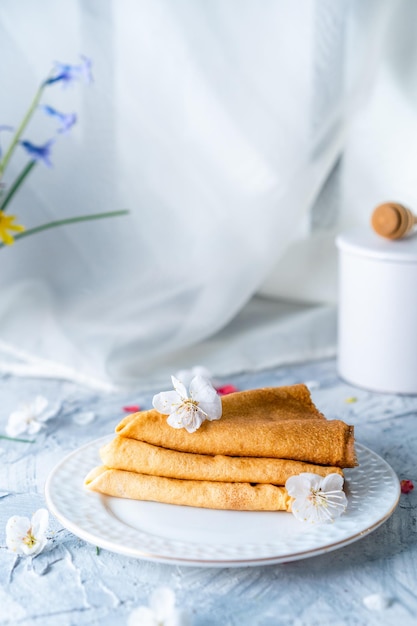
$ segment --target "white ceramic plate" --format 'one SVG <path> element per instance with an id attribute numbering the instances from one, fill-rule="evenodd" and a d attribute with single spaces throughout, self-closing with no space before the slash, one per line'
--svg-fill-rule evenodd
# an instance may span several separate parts
<path id="1" fill-rule="evenodd" d="M 100 464 L 98 449 L 113 437 L 109 436 L 89 443 L 63 459 L 51 472 L 45 487 L 46 502 L 50 510 L 65 527 L 79 537 L 99 547 L 130 556 L 148 560 L 183 565 L 223 567 L 260 565 L 292 561 L 313 556 L 337 549 L 366 536 L 389 518 L 397 506 L 400 493 L 399 480 L 390 466 L 379 455 L 356 443 L 359 467 L 345 471 L 348 506 L 346 513 L 331 524 L 311 524 L 297 521 L 292 514 L 284 512 L 245 512 L 213 510 L 115 498 L 90 492 L 83 487 L 84 476 L 95 466 Z"/>

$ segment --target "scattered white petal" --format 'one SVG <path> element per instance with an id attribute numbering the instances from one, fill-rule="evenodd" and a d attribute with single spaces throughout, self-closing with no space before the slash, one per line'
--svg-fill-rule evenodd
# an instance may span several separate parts
<path id="1" fill-rule="evenodd" d="M 38 433 L 48 420 L 55 416 L 61 407 L 57 405 L 48 410 L 48 400 L 42 396 L 37 396 L 32 402 L 22 406 L 10 414 L 6 428 L 7 435 L 11 437 L 17 437 L 24 433 L 31 435 Z"/>
<path id="2" fill-rule="evenodd" d="M 175 595 L 172 589 L 168 587 L 159 587 L 152 592 L 149 599 L 149 607 L 145 606 L 141 606 L 132 611 L 128 620 L 128 626 L 190 626 L 191 622 L 187 613 L 175 607 Z"/>
<path id="3" fill-rule="evenodd" d="M 149 607 L 141 606 L 132 611 L 129 617 L 127 622 L 128 626 L 159 626 L 158 621 L 152 610 Z"/>
<path id="4" fill-rule="evenodd" d="M 149 599 L 149 606 L 154 613 L 158 621 L 164 621 L 172 614 L 175 609 L 175 594 L 171 588 L 167 587 L 159 587 L 152 592 Z"/>
<path id="5" fill-rule="evenodd" d="M 49 515 L 47 509 L 39 509 L 34 514 L 30 521 L 28 517 L 12 516 L 8 521 L 6 527 L 6 544 L 9 550 L 20 555 L 31 556 L 35 556 L 43 550 L 47 543 L 46 533 L 49 521 Z"/>
<path id="6" fill-rule="evenodd" d="M 307 521 L 313 523 L 318 523 L 331 522 L 345 512 L 347 505 L 347 499 L 343 489 L 343 477 L 335 473 L 327 476 L 323 478 L 313 473 L 300 473 L 299 475 L 290 477 L 286 482 L 286 488 L 289 494 L 293 499 L 291 506 L 291 510 L 295 517 L 301 521 Z"/>
<path id="7" fill-rule="evenodd" d="M 310 391 L 318 388 L 320 387 L 320 382 L 318 381 L 312 380 L 304 383 Z"/>
<path id="8" fill-rule="evenodd" d="M 95 418 L 95 413 L 91 411 L 88 411 L 84 412 L 77 413 L 73 416 L 73 420 L 76 424 L 81 425 L 86 425 L 92 422 Z"/>
<path id="9" fill-rule="evenodd" d="M 168 415 L 167 423 L 174 428 L 184 428 L 191 433 L 195 432 L 205 420 L 215 420 L 220 418 L 222 413 L 222 406 L 221 399 L 209 380 L 197 374 L 191 381 L 189 395 L 184 384 L 173 375 L 172 382 L 174 387 L 174 391 L 166 391 L 155 395 L 153 399 L 153 405 L 156 410 L 165 415 Z"/>
<path id="10" fill-rule="evenodd" d="M 393 601 L 393 599 L 378 593 L 372 594 L 363 598 L 363 603 L 369 610 L 380 611 L 384 610 L 390 607 Z"/>

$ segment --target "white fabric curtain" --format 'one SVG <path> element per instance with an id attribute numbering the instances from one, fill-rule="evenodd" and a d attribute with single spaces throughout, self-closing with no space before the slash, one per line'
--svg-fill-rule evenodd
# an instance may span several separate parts
<path id="1" fill-rule="evenodd" d="M 94 84 L 63 90 L 51 85 L 42 100 L 62 110 L 78 112 L 78 125 L 54 146 L 52 171 L 39 165 L 16 196 L 9 210 L 26 227 L 84 213 L 128 209 L 129 216 L 64 227 L 26 238 L 0 250 L 0 352 L 4 372 L 15 358 L 26 373 L 55 367 L 55 374 L 99 384 L 136 385 L 164 379 L 177 368 L 203 363 L 218 374 L 331 354 L 335 348 L 336 260 L 333 235 L 348 225 L 366 223 L 374 205 L 390 197 L 412 203 L 416 194 L 414 129 L 417 123 L 416 39 L 416 7 L 411 0 L 298 0 L 60 0 L 3 0 L 0 6 L 0 123 L 17 126 L 36 88 L 55 60 L 77 63 L 81 53 L 93 59 Z M 37 115 L 26 132 L 33 142 L 45 142 L 50 126 Z M 25 160 L 22 153 L 11 162 L 8 177 L 16 175 Z"/>

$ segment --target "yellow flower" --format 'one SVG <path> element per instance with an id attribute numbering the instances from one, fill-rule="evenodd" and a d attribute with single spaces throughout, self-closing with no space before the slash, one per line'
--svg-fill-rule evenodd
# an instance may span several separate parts
<path id="1" fill-rule="evenodd" d="M 14 244 L 14 239 L 12 235 L 7 231 L 21 232 L 25 230 L 24 226 L 14 223 L 16 216 L 10 215 L 6 215 L 5 212 L 0 210 L 0 240 L 2 240 L 4 244 L 9 245 Z"/>

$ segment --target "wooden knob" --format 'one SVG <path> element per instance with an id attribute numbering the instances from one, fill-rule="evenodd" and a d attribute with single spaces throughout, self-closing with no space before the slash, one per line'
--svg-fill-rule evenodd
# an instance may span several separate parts
<path id="1" fill-rule="evenodd" d="M 417 217 L 407 208 L 400 204 L 392 202 L 379 205 L 374 210 L 371 219 L 371 223 L 372 227 L 377 234 L 388 239 L 400 239 L 409 233 L 417 222 Z"/>

